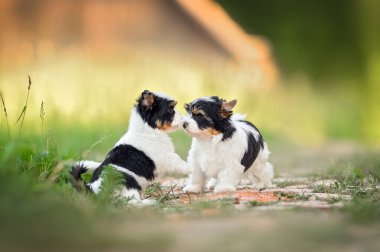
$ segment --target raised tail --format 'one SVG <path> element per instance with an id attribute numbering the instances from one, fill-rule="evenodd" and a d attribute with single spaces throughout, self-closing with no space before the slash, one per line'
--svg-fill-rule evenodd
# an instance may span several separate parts
<path id="1" fill-rule="evenodd" d="M 87 172 L 89 170 L 94 170 L 101 166 L 101 163 L 93 161 L 85 160 L 83 161 L 79 161 L 72 166 L 72 169 L 70 173 L 72 176 L 72 183 L 75 188 L 79 191 L 83 191 L 84 187 L 86 191 L 92 191 L 90 187 L 84 183 L 81 177 L 82 174 Z"/>

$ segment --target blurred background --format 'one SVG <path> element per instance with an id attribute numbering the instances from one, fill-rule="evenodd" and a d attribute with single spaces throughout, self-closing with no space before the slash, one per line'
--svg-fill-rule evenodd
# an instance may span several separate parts
<path id="1" fill-rule="evenodd" d="M 27 75 L 32 77 L 32 85 L 24 131 L 41 132 L 40 110 L 43 101 L 45 114 L 44 123 L 45 134 L 57 134 L 57 142 L 68 140 L 59 138 L 79 131 L 92 132 L 91 138 L 111 135 L 110 143 L 118 138 L 127 127 L 129 113 L 135 100 L 142 90 L 147 89 L 168 93 L 179 101 L 178 109 L 184 114 L 183 104 L 199 96 L 218 95 L 227 99 L 238 98 L 238 103 L 235 112 L 246 114 L 261 130 L 268 141 L 283 146 L 295 145 L 321 149 L 328 145 L 331 152 L 353 152 L 354 146 L 377 146 L 380 142 L 380 75 L 379 2 L 372 0 L 322 0 L 309 2 L 293 0 L 248 1 L 202 0 L 195 1 L 177 0 L 173 1 L 157 0 L 60 1 L 56 0 L 2 0 L 0 4 L 0 85 L 11 125 L 15 123 L 23 106 L 27 89 Z M 181 133 L 177 133 L 179 152 L 185 157 L 190 140 Z M 1 133 L 7 132 L 5 117 L 2 113 Z M 91 145 L 86 141 L 81 141 L 79 149 Z"/>
<path id="2" fill-rule="evenodd" d="M 7 251 L 80 251 L 92 249 L 98 251 L 194 251 L 210 251 L 211 247 L 219 251 L 252 251 L 258 248 L 262 251 L 321 251 L 321 245 L 328 251 L 379 251 L 379 241 L 380 121 L 380 0 L 238 0 L 0 0 L 0 7 L 0 220 L 0 245 Z M 82 159 L 100 160 L 128 128 L 129 115 L 136 99 L 144 89 L 164 92 L 178 100 L 178 111 L 185 113 L 183 104 L 201 96 L 212 95 L 239 100 L 234 112 L 245 114 L 261 131 L 269 146 L 277 180 L 305 176 L 311 182 L 317 179 L 334 179 L 334 185 L 315 191 L 343 194 L 352 197 L 352 201 L 342 203 L 340 208 L 288 211 L 258 211 L 255 207 L 266 202 L 250 202 L 247 211 L 236 209 L 234 201 L 201 201 L 186 205 L 174 205 L 165 201 L 148 208 L 132 208 L 113 198 L 112 175 L 106 191 L 97 196 L 78 193 L 71 187 L 69 170 L 74 161 Z M 179 131 L 171 134 L 178 153 L 185 159 L 191 143 L 190 137 Z M 291 195 L 293 199 L 309 200 L 301 195 Z M 294 185 L 284 180 L 280 188 Z M 329 205 L 341 200 L 337 199 L 328 199 Z M 168 193 L 161 190 L 161 196 L 167 199 Z"/>

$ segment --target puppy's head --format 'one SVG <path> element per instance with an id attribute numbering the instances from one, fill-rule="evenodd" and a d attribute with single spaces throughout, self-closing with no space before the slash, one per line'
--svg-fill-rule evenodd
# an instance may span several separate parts
<path id="1" fill-rule="evenodd" d="M 188 116 L 184 118 L 183 123 L 183 127 L 187 133 L 194 137 L 199 138 L 212 138 L 214 135 L 223 134 L 223 140 L 230 135 L 234 130 L 233 126 L 231 125 L 230 118 L 233 112 L 232 110 L 236 104 L 238 100 L 227 101 L 216 96 L 210 97 L 205 97 L 197 99 L 192 102 L 188 104 L 185 104 L 185 108 L 188 114 Z"/>
<path id="2" fill-rule="evenodd" d="M 138 99 L 136 107 L 137 112 L 141 117 L 144 122 L 154 129 L 158 129 L 163 131 L 168 132 L 172 131 L 176 129 L 180 126 L 182 120 L 180 114 L 174 109 L 177 103 L 177 102 L 170 97 L 163 94 L 158 93 L 145 90 Z"/>

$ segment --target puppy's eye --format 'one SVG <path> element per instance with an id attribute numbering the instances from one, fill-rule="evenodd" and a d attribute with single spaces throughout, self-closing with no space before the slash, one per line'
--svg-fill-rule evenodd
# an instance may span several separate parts
<path id="1" fill-rule="evenodd" d="M 193 114 L 194 117 L 200 118 L 204 118 L 204 115 L 200 113 L 196 113 L 198 114 Z"/>

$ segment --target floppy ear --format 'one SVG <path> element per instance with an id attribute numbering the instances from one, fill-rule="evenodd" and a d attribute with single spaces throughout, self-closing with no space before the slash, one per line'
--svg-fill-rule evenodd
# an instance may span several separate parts
<path id="1" fill-rule="evenodd" d="M 141 100 L 142 98 L 141 103 L 141 105 L 147 109 L 151 109 L 154 102 L 154 96 L 150 91 L 146 90 L 142 93 Z"/>
<path id="2" fill-rule="evenodd" d="M 232 100 L 228 102 L 223 102 L 222 105 L 221 114 L 222 118 L 227 118 L 231 117 L 232 113 L 232 110 L 235 106 L 237 104 L 237 100 L 235 99 L 233 100 Z"/>

